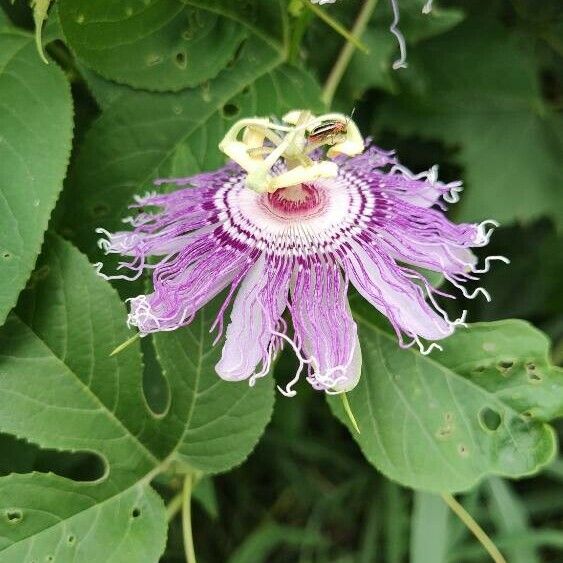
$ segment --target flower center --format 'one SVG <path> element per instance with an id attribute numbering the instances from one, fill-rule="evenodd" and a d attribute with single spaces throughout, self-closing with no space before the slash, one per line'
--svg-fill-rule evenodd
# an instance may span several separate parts
<path id="1" fill-rule="evenodd" d="M 278 216 L 288 217 L 305 217 L 315 213 L 324 206 L 325 200 L 324 193 L 311 184 L 299 184 L 280 189 L 272 193 L 266 195 L 268 207 Z"/>

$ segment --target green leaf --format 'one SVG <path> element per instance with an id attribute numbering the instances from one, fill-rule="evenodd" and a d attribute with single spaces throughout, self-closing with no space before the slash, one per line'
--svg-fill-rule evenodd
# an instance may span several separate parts
<path id="1" fill-rule="evenodd" d="M 104 111 L 108 109 L 111 104 L 119 99 L 123 95 L 134 96 L 134 90 L 130 87 L 126 85 L 111 81 L 102 77 L 101 75 L 77 62 L 77 67 L 82 77 L 85 81 L 98 106 Z"/>
<path id="2" fill-rule="evenodd" d="M 9 27 L 12 25 L 11 21 L 7 15 L 2 9 L 0 6 L 0 28 Z"/>
<path id="3" fill-rule="evenodd" d="M 84 487 L 80 488 L 53 474 L 13 474 L 0 480 L 1 501 L 2 509 L 0 520 L 0 560 L 6 563 L 20 561 L 105 561 L 113 563 L 121 563 L 125 561 L 156 562 L 163 550 L 166 537 L 166 523 L 164 507 L 161 498 L 146 484 L 134 485 L 119 493 L 102 498 L 93 497 L 90 489 Z"/>
<path id="4" fill-rule="evenodd" d="M 198 502 L 206 512 L 208 516 L 214 520 L 218 519 L 219 513 L 218 503 L 214 483 L 211 477 L 208 476 L 198 480 L 193 492 L 193 499 Z"/>
<path id="5" fill-rule="evenodd" d="M 66 39 L 80 60 L 105 77 L 134 87 L 158 91 L 174 91 L 199 84 L 214 77 L 237 57 L 242 44 L 255 29 L 255 20 L 259 19 L 258 9 L 279 20 L 280 35 L 268 34 L 269 45 L 281 54 L 283 48 L 281 41 L 282 24 L 279 1 L 259 5 L 256 0 L 242 4 L 240 10 L 223 9 L 220 2 L 203 3 L 174 0 L 150 0 L 146 2 L 117 3 L 110 0 L 91 2 L 84 0 L 60 0 L 60 19 Z"/>
<path id="6" fill-rule="evenodd" d="M 543 102 L 538 79 L 539 70 L 531 58 L 518 48 L 518 39 L 499 27 L 481 19 L 473 19 L 459 26 L 452 32 L 417 46 L 410 54 L 410 64 L 401 95 L 381 105 L 377 118 L 378 123 L 402 133 L 442 139 L 448 144 L 459 146 L 458 162 L 465 167 L 467 186 L 460 203 L 454 208 L 461 220 L 476 221 L 491 217 L 500 221 L 527 220 L 546 214 L 561 221 L 563 217 L 563 194 L 557 187 L 563 180 L 560 164 L 560 155 L 563 147 L 562 118 L 554 114 Z"/>
<path id="7" fill-rule="evenodd" d="M 175 449 L 175 459 L 190 468 L 209 473 L 220 472 L 239 464 L 254 447 L 264 427 L 270 418 L 274 402 L 272 379 L 259 381 L 254 388 L 245 383 L 241 384 L 225 382 L 218 377 L 214 369 L 221 356 L 221 346 L 213 346 L 214 335 L 210 334 L 210 328 L 221 300 L 216 300 L 201 311 L 195 320 L 187 327 L 170 332 L 157 333 L 153 336 L 158 359 L 171 391 L 172 402 L 160 426 L 163 435 L 182 436 Z M 185 376 L 186 372 L 192 375 L 188 380 Z"/>
<path id="8" fill-rule="evenodd" d="M 63 232 L 91 254 L 97 252 L 95 228 L 101 226 L 110 229 L 122 228 L 121 219 L 130 214 L 126 207 L 132 202 L 133 195 L 153 189 L 152 182 L 158 177 L 169 176 L 180 152 L 182 162 L 191 162 L 191 169 L 185 169 L 181 175 L 185 176 L 207 169 L 216 168 L 224 164 L 226 158 L 216 147 L 227 129 L 241 116 L 282 114 L 289 109 L 309 107 L 315 110 L 320 108 L 318 87 L 312 78 L 304 72 L 288 66 L 278 66 L 278 58 L 264 43 L 248 41 L 236 67 L 223 73 L 215 80 L 204 86 L 174 94 L 160 94 L 138 93 L 124 94 L 111 104 L 89 131 L 86 136 L 71 176 L 72 189 L 68 191 L 65 204 L 73 211 L 64 218 Z"/>
<path id="9" fill-rule="evenodd" d="M 352 433 L 367 459 L 388 477 L 410 487 L 435 492 L 465 490 L 487 474 L 498 474 L 514 477 L 531 474 L 551 460 L 555 450 L 554 431 L 544 422 L 561 412 L 563 377 L 561 371 L 547 364 L 548 340 L 543 334 L 522 321 L 507 321 L 471 325 L 466 331 L 461 329 L 441 343 L 445 350 L 425 357 L 413 350 L 399 348 L 395 337 L 374 323 L 370 315 L 355 303 L 353 310 L 358 324 L 363 357 L 362 376 L 358 385 L 348 397 L 362 434 Z M 350 423 L 341 408 L 339 398 L 330 398 L 330 405 L 339 418 L 351 429 Z"/>
<path id="10" fill-rule="evenodd" d="M 116 356 L 110 357 L 109 352 L 128 337 L 124 307 L 114 289 L 96 275 L 90 264 L 70 244 L 48 234 L 44 252 L 17 309 L 0 332 L 0 392 L 8 403 L 0 412 L 0 431 L 21 437 L 41 447 L 94 453 L 104 462 L 104 476 L 94 482 L 77 482 L 51 474 L 13 475 L 0 479 L 0 561 L 76 559 L 86 561 L 157 561 L 166 541 L 166 518 L 163 503 L 149 485 L 152 478 L 172 464 L 186 464 L 201 471 L 223 471 L 246 458 L 270 416 L 273 400 L 272 380 L 252 388 L 225 383 L 205 371 L 208 340 L 203 340 L 191 360 L 201 367 L 169 374 L 170 396 L 167 412 L 157 416 L 148 410 L 142 388 L 142 366 L 138 340 Z M 234 427 L 241 430 L 241 436 L 231 436 Z M 203 331 L 202 316 L 194 324 Z M 211 390 L 204 390 L 200 382 L 205 380 Z M 240 412 L 244 405 L 250 412 Z"/>
<path id="11" fill-rule="evenodd" d="M 69 85 L 57 65 L 45 66 L 36 54 L 32 36 L 15 30 L 3 29 L 0 33 L 0 155 L 0 243 L 0 325 L 4 322 L 32 270 L 41 246 L 43 235 L 63 182 L 71 147 L 72 125 L 72 104 Z"/>

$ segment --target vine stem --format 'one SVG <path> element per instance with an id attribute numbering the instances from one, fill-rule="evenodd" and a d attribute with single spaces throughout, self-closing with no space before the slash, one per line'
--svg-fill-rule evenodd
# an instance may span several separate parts
<path id="1" fill-rule="evenodd" d="M 166 506 L 166 513 L 168 522 L 172 521 L 178 512 L 182 509 L 183 503 L 183 491 L 174 496 Z"/>
<path id="2" fill-rule="evenodd" d="M 359 37 L 353 31 L 349 32 L 336 20 L 330 16 L 322 9 L 308 0 L 305 0 L 305 6 L 339 34 L 345 38 L 352 49 L 356 48 L 368 55 L 369 51 L 366 46 L 362 44 Z"/>
<path id="3" fill-rule="evenodd" d="M 326 81 L 323 89 L 322 98 L 327 107 L 330 107 L 337 88 L 353 55 L 355 46 L 352 42 L 347 42 L 342 49 Z M 379 0 L 366 0 L 358 15 L 351 32 L 352 36 L 359 41 Z"/>
<path id="4" fill-rule="evenodd" d="M 444 501 L 449 507 L 460 519 L 474 535 L 479 541 L 489 554 L 495 563 L 507 563 L 506 560 L 492 540 L 460 503 L 449 493 L 442 493 L 441 495 Z"/>
<path id="5" fill-rule="evenodd" d="M 188 473 L 185 478 L 182 495 L 182 523 L 184 547 L 185 554 L 187 563 L 196 563 L 194 544 L 193 539 L 191 513 L 191 498 L 194 482 L 194 474 Z"/>

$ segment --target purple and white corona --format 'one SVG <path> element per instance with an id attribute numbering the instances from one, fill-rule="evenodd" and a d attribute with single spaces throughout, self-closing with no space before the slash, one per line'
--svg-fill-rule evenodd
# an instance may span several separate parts
<path id="1" fill-rule="evenodd" d="M 468 298 L 487 293 L 482 287 L 469 294 L 464 284 L 489 268 L 491 256 L 480 269 L 471 248 L 487 245 L 492 231 L 490 220 L 479 224 L 453 224 L 443 213 L 446 204 L 457 201 L 461 186 L 459 182 L 445 184 L 437 180 L 437 168 L 415 175 L 401 165 L 394 154 L 366 144 L 353 120 L 339 113 L 315 117 L 309 111 L 293 111 L 277 123 L 269 119 L 243 119 L 233 126 L 218 147 L 231 159 L 223 169 L 186 178 L 158 179 L 156 185 L 175 184 L 176 192 L 138 197 L 132 206 L 141 212 L 128 220 L 133 230 L 111 234 L 104 230 L 100 246 L 107 252 L 132 257 L 119 265 L 131 272 L 124 279 L 135 279 L 145 271 L 152 272 L 153 292 L 130 299 L 129 325 L 136 327 L 142 336 L 152 332 L 172 330 L 190 323 L 199 309 L 224 290 L 227 295 L 212 328 L 226 336 L 216 371 L 223 379 L 231 381 L 249 380 L 251 384 L 268 373 L 273 360 L 283 345 L 291 344 L 301 363 L 297 374 L 281 391 L 290 396 L 302 370 L 313 387 L 330 393 L 352 390 L 361 375 L 361 353 L 356 327 L 346 296 L 351 283 L 362 296 L 389 319 L 401 347 L 418 346 L 423 355 L 440 346 L 436 342 L 450 335 L 465 318 L 450 320 L 437 299 L 452 296 L 431 285 L 412 265 L 439 272 Z M 310 132 L 336 120 L 347 125 L 338 136 L 311 143 Z M 230 321 L 223 323 L 230 306 Z"/>

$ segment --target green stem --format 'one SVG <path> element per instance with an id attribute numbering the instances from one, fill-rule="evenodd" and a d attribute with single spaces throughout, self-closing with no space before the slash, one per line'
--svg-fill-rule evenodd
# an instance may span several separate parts
<path id="1" fill-rule="evenodd" d="M 178 512 L 182 509 L 183 503 L 183 491 L 172 498 L 166 506 L 166 513 L 168 522 L 172 521 Z"/>
<path id="2" fill-rule="evenodd" d="M 324 21 L 325 23 L 339 34 L 346 39 L 347 43 L 352 50 L 356 48 L 369 55 L 369 51 L 367 48 L 359 39 L 358 35 L 352 31 L 351 33 L 347 30 L 336 20 L 327 14 L 326 11 L 313 4 L 309 0 L 306 0 L 304 5 L 308 8 L 318 17 Z M 367 4 L 371 1 L 368 0 Z"/>
<path id="3" fill-rule="evenodd" d="M 322 98 L 326 105 L 330 107 L 336 91 L 352 57 L 354 50 L 354 46 L 352 42 L 347 42 L 342 49 L 335 64 L 330 73 L 324 86 Z M 371 16 L 377 4 L 377 0 L 366 0 L 360 12 L 352 29 L 352 36 L 359 40 L 363 34 Z"/>
<path id="4" fill-rule="evenodd" d="M 296 64 L 299 60 L 300 49 L 302 40 L 313 13 L 307 10 L 302 10 L 302 12 L 296 20 L 292 28 L 291 39 L 289 48 L 288 61 L 289 63 Z"/>
<path id="5" fill-rule="evenodd" d="M 507 563 L 505 559 L 492 540 L 473 518 L 455 498 L 450 493 L 442 493 L 441 496 L 445 502 L 450 508 L 460 519 L 474 535 L 489 554 L 495 563 Z"/>
<path id="6" fill-rule="evenodd" d="M 188 473 L 185 478 L 182 496 L 182 525 L 183 531 L 184 549 L 187 563 L 196 563 L 192 529 L 191 512 L 191 496 L 194 483 L 194 474 Z"/>

